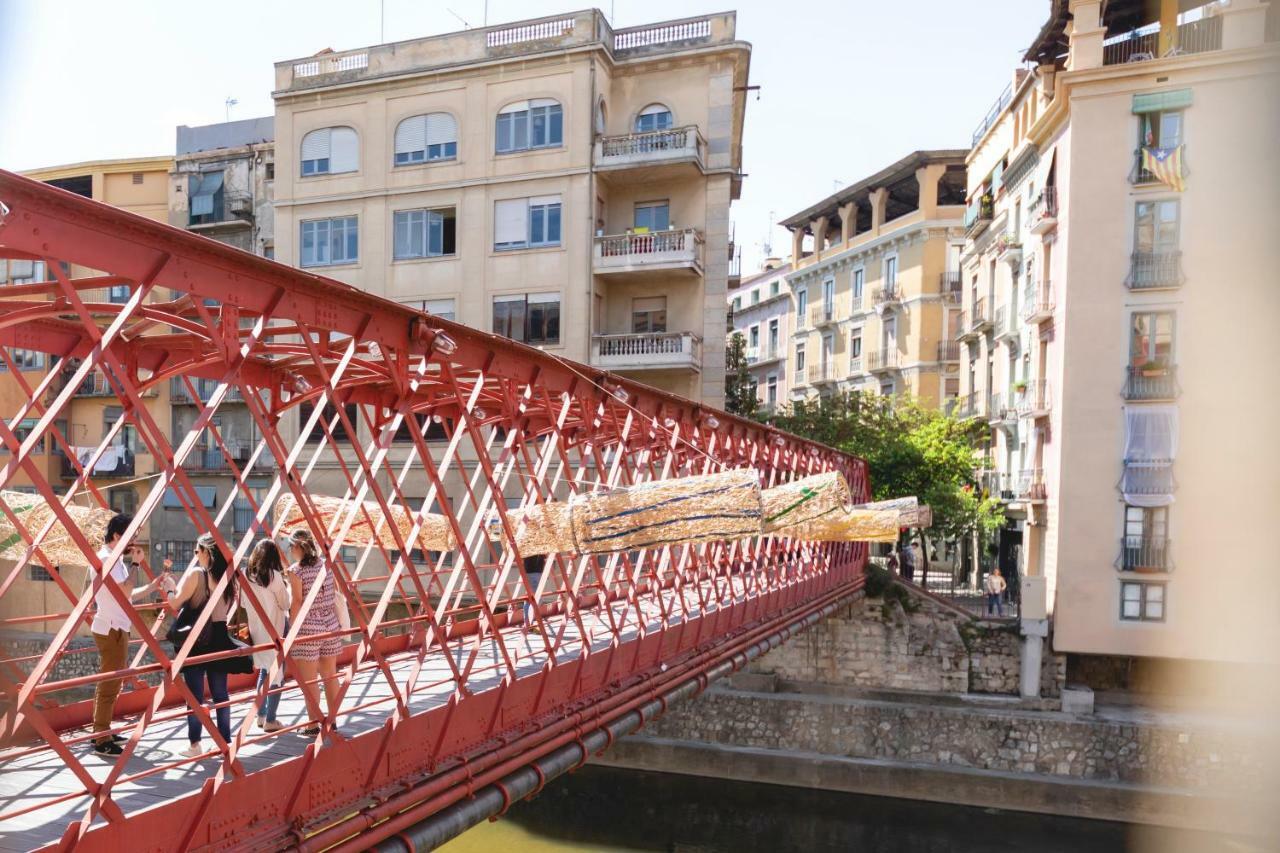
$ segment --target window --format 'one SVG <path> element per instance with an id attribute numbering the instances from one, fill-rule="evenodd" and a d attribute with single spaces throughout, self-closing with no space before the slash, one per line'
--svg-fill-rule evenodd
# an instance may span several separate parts
<path id="1" fill-rule="evenodd" d="M 144 180 L 144 174 L 141 172 L 133 172 L 131 178 L 131 182 L 135 185 L 139 185 L 143 184 Z"/>
<path id="2" fill-rule="evenodd" d="M 8 353 L 19 371 L 25 371 L 43 369 L 45 362 L 44 353 L 34 350 L 15 348 L 9 348 Z M 4 360 L 0 358 L 0 371 L 7 371 L 10 365 Z"/>
<path id="3" fill-rule="evenodd" d="M 300 159 L 302 177 L 308 176 L 352 172 L 358 170 L 359 160 L 358 138 L 355 131 L 348 127 L 334 127 L 314 130 L 306 134 L 302 139 Z"/>
<path id="4" fill-rule="evenodd" d="M 777 280 L 770 283 L 770 298 L 775 297 L 779 295 L 780 291 L 780 284 Z"/>
<path id="5" fill-rule="evenodd" d="M 108 297 L 110 302 L 114 304 L 124 304 L 128 302 L 130 297 L 130 289 L 129 285 L 115 285 L 108 288 Z"/>
<path id="6" fill-rule="evenodd" d="M 632 317 L 632 333 L 662 333 L 667 331 L 667 298 L 662 295 L 657 297 L 639 297 L 633 298 Z"/>
<path id="7" fill-rule="evenodd" d="M 736 296 L 733 300 L 733 311 L 737 311 L 741 310 L 742 306 L 742 300 L 741 296 Z"/>
<path id="8" fill-rule="evenodd" d="M 887 317 L 882 320 L 882 349 L 886 352 L 897 350 L 896 317 Z"/>
<path id="9" fill-rule="evenodd" d="M 1131 331 L 1130 352 L 1130 366 L 1134 368 L 1167 368 L 1173 364 L 1174 314 L 1172 312 L 1134 313 Z"/>
<path id="10" fill-rule="evenodd" d="M 769 407 L 774 407 L 777 403 L 777 387 L 778 383 L 776 375 L 768 375 L 766 383 L 766 402 Z"/>
<path id="11" fill-rule="evenodd" d="M 865 269 L 859 268 L 853 271 L 852 278 L 852 282 L 853 300 L 855 307 L 861 305 L 863 294 L 865 278 Z"/>
<path id="12" fill-rule="evenodd" d="M 19 444 L 25 442 L 35 430 L 38 420 L 34 418 L 28 418 L 21 421 L 13 430 L 15 438 Z M 38 441 L 33 449 L 33 453 L 39 454 L 44 452 L 45 441 Z M 0 445 L 0 453 L 8 453 L 7 447 Z M 35 487 L 31 487 L 33 494 Z M 49 440 L 53 440 L 51 436 Z"/>
<path id="13" fill-rule="evenodd" d="M 1157 507 L 1128 506 L 1124 507 L 1124 535 L 1122 551 L 1122 569 L 1130 571 L 1164 571 L 1168 569 L 1167 555 L 1168 527 L 1168 508 L 1163 506 Z"/>
<path id="14" fill-rule="evenodd" d="M 803 371 L 806 365 L 805 350 L 805 345 L 802 343 L 797 343 L 795 349 L 796 372 Z"/>
<path id="15" fill-rule="evenodd" d="M 751 295 L 751 305 L 757 305 L 760 301 L 760 293 L 758 288 L 752 290 Z"/>
<path id="16" fill-rule="evenodd" d="M 673 124 L 673 117 L 671 111 L 664 105 L 655 103 L 645 107 L 636 118 L 635 127 L 636 132 L 645 132 L 665 130 L 670 129 Z"/>
<path id="17" fill-rule="evenodd" d="M 892 256 L 884 259 L 884 286 L 887 292 L 892 292 L 896 291 L 898 266 L 898 256 Z"/>
<path id="18" fill-rule="evenodd" d="M 559 195 L 518 199 L 500 200 L 495 203 L 495 250 L 507 250 L 561 245 L 561 199 Z"/>
<path id="19" fill-rule="evenodd" d="M 161 557 L 171 559 L 176 567 L 185 567 L 190 565 L 194 557 L 195 541 L 180 541 L 170 540 L 158 543 Z"/>
<path id="20" fill-rule="evenodd" d="M 1179 243 L 1179 202 L 1175 200 L 1137 202 L 1135 213 L 1135 234 L 1134 251 L 1142 253 L 1165 253 L 1177 251 Z"/>
<path id="21" fill-rule="evenodd" d="M 430 210 L 423 209 L 394 212 L 394 242 L 393 257 L 397 260 L 452 255 L 456 253 L 456 217 L 454 207 Z"/>
<path id="22" fill-rule="evenodd" d="M 202 224 L 222 221 L 224 217 L 224 174 L 221 170 L 191 175 L 188 182 L 189 204 L 189 224 Z"/>
<path id="23" fill-rule="evenodd" d="M 850 343 L 850 351 L 851 357 L 856 359 L 862 355 L 862 329 L 860 328 L 851 332 Z"/>
<path id="24" fill-rule="evenodd" d="M 113 512 L 134 515 L 137 508 L 137 492 L 131 488 L 110 488 L 108 492 L 109 505 Z"/>
<path id="25" fill-rule="evenodd" d="M 1178 433 L 1178 407 L 1171 405 L 1141 405 L 1126 407 L 1125 412 L 1124 470 L 1120 488 L 1125 502 L 1131 506 L 1149 507 L 1166 506 L 1172 503 L 1174 490 L 1173 465 L 1176 456 Z"/>
<path id="26" fill-rule="evenodd" d="M 443 319 L 454 320 L 456 313 L 455 300 L 451 298 L 424 300 L 421 304 L 421 309 Z"/>
<path id="27" fill-rule="evenodd" d="M 1173 110 L 1158 112 L 1147 112 L 1142 114 L 1139 121 L 1140 136 L 1139 146 L 1151 148 L 1174 148 L 1182 144 L 1183 128 L 1183 114 L 1181 110 Z"/>
<path id="28" fill-rule="evenodd" d="M 408 117 L 398 124 L 394 138 L 394 162 L 396 166 L 420 163 L 430 161 L 453 159 L 457 157 L 457 124 L 453 116 L 446 113 L 432 113 Z"/>
<path id="29" fill-rule="evenodd" d="M 269 162 L 264 165 L 265 175 L 265 180 L 274 180 L 275 174 L 274 162 Z"/>
<path id="30" fill-rule="evenodd" d="M 117 434 L 112 446 L 125 448 L 129 453 L 137 453 L 138 444 L 135 425 L 126 423 Z M 103 409 L 103 438 L 105 439 L 117 421 L 123 418 L 123 407 L 109 406 Z"/>
<path id="31" fill-rule="evenodd" d="M 46 279 L 46 268 L 44 262 L 20 259 L 7 260 L 0 258 L 0 283 L 5 283 L 16 285 L 35 283 Z"/>
<path id="32" fill-rule="evenodd" d="M 54 579 L 47 568 L 41 565 L 33 564 L 29 564 L 29 577 L 31 581 L 50 582 Z"/>
<path id="33" fill-rule="evenodd" d="M 834 292 L 835 282 L 833 278 L 828 278 L 823 281 L 822 288 L 823 309 L 826 315 L 830 317 L 834 310 Z"/>
<path id="34" fill-rule="evenodd" d="M 802 288 L 797 291 L 797 312 L 800 318 L 804 317 L 807 311 L 807 307 L 808 295 L 807 288 Z"/>
<path id="35" fill-rule="evenodd" d="M 535 345 L 542 344 L 552 345 L 560 343 L 560 298 L 558 293 L 496 296 L 493 300 L 493 332 L 515 340 Z"/>
<path id="36" fill-rule="evenodd" d="M 358 259 L 358 219 L 355 215 L 330 219 L 303 221 L 301 225 L 301 266 L 306 267 L 355 263 Z"/>
<path id="37" fill-rule="evenodd" d="M 768 345 L 771 352 L 776 351 L 779 343 L 779 320 L 775 318 L 769 321 L 768 334 Z"/>
<path id="38" fill-rule="evenodd" d="M 217 498 L 216 487 L 211 485 L 195 485 L 194 489 L 197 497 L 204 507 L 211 510 L 216 508 Z M 163 509 L 184 509 L 183 498 L 189 499 L 189 492 L 183 491 L 180 499 L 178 490 L 174 487 L 167 487 L 164 493 L 162 503 Z"/>
<path id="39" fill-rule="evenodd" d="M 638 233 L 646 233 L 654 231 L 665 231 L 670 229 L 669 203 L 667 200 L 636 203 L 634 211 L 634 230 Z"/>
<path id="40" fill-rule="evenodd" d="M 760 329 L 759 325 L 752 325 L 749 330 L 749 345 L 753 350 L 758 349 L 760 338 Z"/>
<path id="41" fill-rule="evenodd" d="M 1121 589 L 1121 598 L 1120 619 L 1127 621 L 1140 621 L 1163 622 L 1165 618 L 1165 583 L 1146 583 L 1125 581 L 1120 583 Z"/>
<path id="42" fill-rule="evenodd" d="M 335 442 L 351 442 L 344 424 L 337 415 L 337 411 L 333 405 L 326 401 L 324 404 L 321 419 L 317 421 L 314 428 L 306 435 L 305 442 L 312 443 L 326 442 L 326 424 L 332 426 L 331 434 Z M 315 404 L 310 400 L 301 402 L 298 406 L 299 420 L 299 431 L 305 430 L 315 408 Z M 357 404 L 347 404 L 344 408 L 348 420 L 358 429 L 359 413 Z"/>
<path id="43" fill-rule="evenodd" d="M 500 154 L 540 148 L 557 147 L 563 144 L 563 120 L 561 104 L 551 99 L 535 99 L 509 104 L 499 112 L 496 122 L 496 152 Z"/>
<path id="44" fill-rule="evenodd" d="M 881 384 L 880 389 L 880 395 L 882 396 L 891 397 L 895 395 L 895 384 L 891 381 L 886 381 Z"/>

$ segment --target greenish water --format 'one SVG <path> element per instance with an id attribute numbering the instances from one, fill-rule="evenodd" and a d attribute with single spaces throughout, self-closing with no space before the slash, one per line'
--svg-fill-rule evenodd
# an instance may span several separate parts
<path id="1" fill-rule="evenodd" d="M 440 849 L 448 853 L 586 851 L 669 851 L 673 853 L 745 853 L 759 851 L 900 851 L 904 853 L 1005 853 L 1009 851 L 1044 851 L 1054 853 L 1125 851 L 1230 851 L 1240 853 L 1264 848 L 1196 833 L 1133 827 L 1113 822 L 1083 820 L 865 796 L 588 766 L 575 774 L 553 781 L 535 800 L 515 805 L 502 820 L 479 825 Z"/>

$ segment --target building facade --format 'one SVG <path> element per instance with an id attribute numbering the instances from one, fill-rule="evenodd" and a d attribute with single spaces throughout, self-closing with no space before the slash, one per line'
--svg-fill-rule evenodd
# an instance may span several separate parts
<path id="1" fill-rule="evenodd" d="M 750 46 L 736 39 L 733 12 L 614 31 L 600 12 L 593 10 L 279 63 L 276 67 L 277 257 L 373 292 L 715 405 L 723 404 L 725 294 L 729 268 L 729 208 L 741 187 L 741 144 Z"/>
<path id="2" fill-rule="evenodd" d="M 767 414 L 775 413 L 789 402 L 788 345 L 792 335 L 794 315 L 791 292 L 785 279 L 792 266 L 775 259 L 768 259 L 762 271 L 741 281 L 741 285 L 728 293 L 731 321 L 730 335 L 741 334 L 745 340 L 748 372 L 755 386 L 759 412 Z"/>
<path id="3" fill-rule="evenodd" d="M 33 458 L 51 482 L 69 487 L 84 467 L 89 468 L 89 481 L 114 510 L 132 514 L 148 488 L 147 478 L 155 474 L 166 462 L 155 458 L 134 423 L 124 418 L 124 407 L 103 373 L 89 374 L 76 389 L 57 426 L 67 443 L 65 447 L 48 434 Z M 163 222 L 167 217 L 168 178 L 174 160 L 169 156 L 78 163 L 27 171 L 24 176 Z M 65 388 L 79 364 L 74 359 L 52 360 L 44 353 L 9 348 L 0 359 L 0 405 L 6 413 L 15 413 L 32 400 L 32 393 L 52 371 L 57 374 L 42 401 L 47 404 Z M 56 612 L 66 608 L 66 597 L 42 564 L 31 562 L 4 601 L 6 610 L 0 617 Z M 41 261 L 0 260 L 0 286 L 49 281 L 57 274 Z M 148 414 L 163 431 L 169 428 L 169 389 L 156 387 L 141 394 Z M 85 303 L 124 304 L 134 295 L 126 284 L 78 291 Z M 76 591 L 83 585 L 84 567 L 59 567 L 65 581 Z M 20 438 L 36 426 L 38 415 L 34 410 L 15 430 Z M 18 471 L 11 489 L 34 491 L 25 472 Z M 93 276 L 95 271 L 73 266 L 64 270 L 72 279 Z M 94 456 L 99 444 L 110 438 L 104 451 Z M 143 531 L 144 546 L 152 542 L 149 531 Z M 0 564 L 0 571 L 12 570 L 12 564 Z M 26 627 L 39 632 L 43 626 L 32 624 Z M 164 298 L 153 292 L 151 300 Z"/>
<path id="4" fill-rule="evenodd" d="M 178 126 L 176 133 L 176 152 L 169 182 L 169 223 L 263 257 L 274 258 L 274 122 L 272 116 L 198 127 Z M 259 442 L 259 431 L 237 388 L 231 388 L 212 420 L 215 430 L 205 429 L 184 465 L 203 503 L 230 542 L 242 536 L 251 528 L 252 510 L 244 489 L 261 499 L 274 473 L 271 454 L 263 452 L 239 485 Z M 181 565 L 189 561 L 199 534 L 175 494 L 168 494 L 162 511 L 151 516 L 151 534 L 157 548 Z M 218 384 L 213 380 L 171 381 L 169 423 L 174 437 L 187 434 Z"/>
<path id="5" fill-rule="evenodd" d="M 958 278 L 965 181 L 964 150 L 918 151 L 781 222 L 793 232 L 794 270 L 787 276 L 794 302 L 794 337 L 790 345 L 791 398 L 803 399 L 849 391 L 912 396 L 928 406 L 952 406 L 959 393 L 959 354 L 953 331 L 959 318 Z"/>
<path id="6" fill-rule="evenodd" d="M 965 392 L 974 412 L 993 422 L 991 489 L 1006 494 L 1017 525 L 1015 561 L 1033 582 L 1023 597 L 1024 632 L 1041 630 L 1025 617 L 1052 613 L 1055 650 L 1081 654 L 1245 664 L 1269 659 L 1277 640 L 1273 607 L 1248 591 L 1269 588 L 1270 563 L 1243 531 L 1263 529 L 1280 500 L 1276 478 L 1278 453 L 1266 433 L 1279 411 L 1262 369 L 1280 355 L 1280 341 L 1270 328 L 1280 311 L 1274 280 L 1280 212 L 1263 184 L 1276 185 L 1273 136 L 1280 125 L 1280 64 L 1274 12 L 1254 0 L 1208 5 L 1058 0 L 1026 59 L 1038 66 L 1016 81 L 976 132 L 969 162 L 969 238 L 965 258 Z M 1245 162 L 1258 181 L 1238 179 Z"/>

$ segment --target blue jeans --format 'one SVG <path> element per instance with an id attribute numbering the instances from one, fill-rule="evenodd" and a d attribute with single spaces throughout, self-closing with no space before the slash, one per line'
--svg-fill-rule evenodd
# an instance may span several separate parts
<path id="1" fill-rule="evenodd" d="M 271 722 L 276 721 L 278 707 L 282 694 L 278 692 L 268 693 L 259 707 L 259 713 L 263 715 L 266 721 Z M 261 690 L 267 679 L 268 673 L 268 668 L 260 668 L 258 672 L 257 689 Z M 278 675 L 278 682 L 273 687 L 283 686 L 284 680 L 283 670 Z"/>
<path id="2" fill-rule="evenodd" d="M 987 599 L 987 608 L 986 612 L 988 616 L 994 611 L 999 617 L 1003 615 L 1002 609 L 1001 594 L 997 594 L 988 593 L 986 597 Z"/>
<path id="3" fill-rule="evenodd" d="M 207 677 L 211 697 L 214 703 L 225 703 L 229 698 L 226 673 L 210 669 L 204 666 L 188 667 L 182 670 L 182 676 L 197 702 L 203 704 L 204 700 L 204 683 Z M 220 734 L 226 742 L 231 740 L 230 721 L 230 707 L 223 706 L 216 709 L 216 723 Z M 187 734 L 190 743 L 198 743 L 201 739 L 202 727 L 196 714 L 192 712 L 187 715 Z"/>

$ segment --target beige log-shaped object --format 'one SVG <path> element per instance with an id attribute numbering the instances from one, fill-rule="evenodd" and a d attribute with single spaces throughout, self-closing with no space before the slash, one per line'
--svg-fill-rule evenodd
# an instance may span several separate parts
<path id="1" fill-rule="evenodd" d="M 927 504 L 901 510 L 900 527 L 928 528 L 932 527 L 933 519 L 931 506 Z"/>
<path id="2" fill-rule="evenodd" d="M 21 492 L 0 490 L 0 499 L 19 520 L 30 536 L 35 536 L 55 513 L 42 497 Z M 56 521 L 40 544 L 40 549 L 54 565 L 87 566 L 89 561 L 61 521 Z M 107 523 L 115 513 L 109 509 L 73 505 L 65 508 L 75 526 L 84 536 L 95 550 L 101 548 Z M 6 514 L 0 512 L 0 560 L 20 560 L 26 552 L 29 545 Z"/>
<path id="3" fill-rule="evenodd" d="M 596 553 L 673 544 L 732 539 L 760 534 L 762 524 L 761 491 L 757 472 L 752 469 L 739 469 L 715 474 L 657 481 L 574 497 L 569 504 L 574 538 L 581 553 Z"/>
<path id="4" fill-rule="evenodd" d="M 762 491 L 763 515 L 763 532 L 786 534 L 787 528 L 813 521 L 829 513 L 843 511 L 852 501 L 850 490 L 844 476 L 839 472 L 833 471 L 807 477 Z"/>
<path id="5" fill-rule="evenodd" d="M 513 509 L 507 511 L 508 522 L 515 528 L 515 543 L 518 553 L 523 557 L 556 553 L 577 553 L 570 515 L 570 504 L 566 502 L 546 502 Z"/>
<path id="6" fill-rule="evenodd" d="M 796 539 L 819 541 L 870 541 L 891 542 L 896 541 L 899 531 L 900 511 L 895 509 L 880 510 L 870 509 L 850 509 L 829 513 L 812 521 L 785 529 L 781 534 Z"/>
<path id="7" fill-rule="evenodd" d="M 389 549 L 399 548 L 391 532 L 392 524 L 398 529 L 403 539 L 408 539 L 414 522 L 414 514 L 402 507 L 392 506 L 391 524 L 384 521 L 384 514 L 377 502 L 364 502 L 362 511 L 356 512 L 343 544 L 353 546 L 377 544 Z M 424 516 L 417 542 L 422 549 L 432 551 L 452 551 L 458 546 L 446 516 L 429 513 Z M 352 507 L 352 501 L 330 496 L 312 496 L 312 500 L 326 529 L 339 529 Z M 275 506 L 274 516 L 277 527 L 283 534 L 307 525 L 306 519 L 292 494 L 282 496 Z M 342 519 L 335 524 L 335 515 Z"/>

